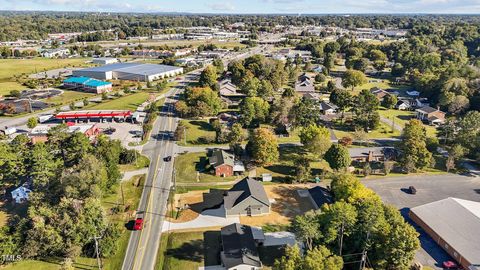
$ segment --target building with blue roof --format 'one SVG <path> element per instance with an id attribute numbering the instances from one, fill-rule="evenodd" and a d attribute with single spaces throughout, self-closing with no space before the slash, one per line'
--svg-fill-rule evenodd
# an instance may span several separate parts
<path id="1" fill-rule="evenodd" d="M 111 91 L 112 89 L 112 83 L 91 78 L 87 77 L 70 77 L 63 81 L 63 87 L 69 89 L 81 90 L 84 91 L 99 94 Z"/>
<path id="2" fill-rule="evenodd" d="M 101 66 L 82 69 L 73 71 L 73 76 L 95 78 L 101 80 L 110 80 L 115 79 L 137 81 L 152 81 L 175 76 L 183 73 L 183 68 L 174 66 L 154 64 L 130 63 L 115 63 Z"/>

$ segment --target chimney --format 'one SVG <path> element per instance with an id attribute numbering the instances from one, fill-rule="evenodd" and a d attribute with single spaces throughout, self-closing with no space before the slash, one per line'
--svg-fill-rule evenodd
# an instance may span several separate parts
<path id="1" fill-rule="evenodd" d="M 369 162 L 373 161 L 374 158 L 373 151 L 369 151 L 368 155 L 367 162 Z"/>

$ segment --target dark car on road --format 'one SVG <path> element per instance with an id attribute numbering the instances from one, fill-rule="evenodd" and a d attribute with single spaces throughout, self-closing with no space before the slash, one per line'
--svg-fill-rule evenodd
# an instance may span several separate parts
<path id="1" fill-rule="evenodd" d="M 417 191 L 415 187 L 413 186 L 409 186 L 408 190 L 410 194 L 415 195 Z"/>
<path id="2" fill-rule="evenodd" d="M 166 162 L 170 162 L 172 158 L 171 156 L 168 156 L 164 158 L 165 163 Z"/>

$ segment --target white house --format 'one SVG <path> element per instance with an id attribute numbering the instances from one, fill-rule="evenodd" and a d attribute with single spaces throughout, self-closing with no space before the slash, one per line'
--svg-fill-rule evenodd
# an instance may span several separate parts
<path id="1" fill-rule="evenodd" d="M 24 186 L 21 186 L 11 192 L 12 198 L 15 202 L 16 203 L 21 203 L 29 200 L 29 195 L 32 191 Z"/>

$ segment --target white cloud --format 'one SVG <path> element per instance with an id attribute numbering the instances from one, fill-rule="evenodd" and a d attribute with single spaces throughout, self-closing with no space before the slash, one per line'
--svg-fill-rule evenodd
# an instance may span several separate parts
<path id="1" fill-rule="evenodd" d="M 207 5 L 209 8 L 215 11 L 233 11 L 235 10 L 235 6 L 232 3 L 228 2 L 215 2 L 217 3 L 212 3 Z"/>

